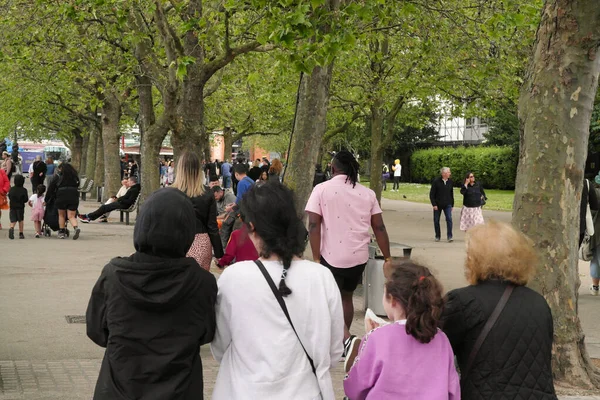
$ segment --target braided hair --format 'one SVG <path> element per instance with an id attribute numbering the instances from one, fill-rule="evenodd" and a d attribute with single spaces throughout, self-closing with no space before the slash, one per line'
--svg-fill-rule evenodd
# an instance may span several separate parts
<path id="1" fill-rule="evenodd" d="M 303 223 L 299 218 L 294 205 L 293 192 L 276 180 L 270 180 L 262 186 L 255 186 L 245 194 L 240 206 L 242 219 L 250 232 L 254 231 L 261 240 L 263 245 L 260 251 L 260 256 L 267 258 L 274 254 L 281 258 L 283 265 L 283 269 L 279 285 L 279 291 L 284 297 L 292 293 L 285 280 L 294 256 L 300 256 L 304 253 L 306 246 L 307 231 Z"/>
<path id="2" fill-rule="evenodd" d="M 336 171 L 341 173 L 347 175 L 346 182 L 350 181 L 355 188 L 357 181 L 358 183 L 359 164 L 355 157 L 349 152 L 344 150 L 337 153 L 334 157 L 332 163 Z"/>

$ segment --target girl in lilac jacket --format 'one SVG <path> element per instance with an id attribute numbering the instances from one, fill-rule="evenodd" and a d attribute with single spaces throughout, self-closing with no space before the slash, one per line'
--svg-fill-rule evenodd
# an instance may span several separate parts
<path id="1" fill-rule="evenodd" d="M 387 315 L 392 322 L 388 325 L 378 326 L 371 321 L 366 321 L 374 328 L 363 338 L 357 357 L 344 382 L 345 395 L 351 400 L 375 399 L 380 400 L 392 399 L 415 400 L 449 400 L 460 399 L 460 387 L 459 378 L 454 365 L 454 355 L 448 339 L 438 326 L 443 307 L 442 286 L 427 268 L 407 261 L 396 266 L 391 276 L 385 285 L 383 303 Z"/>

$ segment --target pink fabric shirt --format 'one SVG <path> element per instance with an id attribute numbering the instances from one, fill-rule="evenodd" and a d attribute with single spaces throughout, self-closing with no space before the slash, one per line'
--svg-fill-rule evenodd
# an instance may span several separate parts
<path id="1" fill-rule="evenodd" d="M 330 180 L 320 184 L 314 188 L 304 211 L 315 213 L 322 217 L 320 253 L 322 257 L 332 266 L 338 268 L 349 268 L 368 262 L 368 246 L 370 239 L 371 216 L 383 213 L 373 191 L 357 183 L 353 189 L 351 182 L 346 183 L 347 175 L 337 175 Z"/>

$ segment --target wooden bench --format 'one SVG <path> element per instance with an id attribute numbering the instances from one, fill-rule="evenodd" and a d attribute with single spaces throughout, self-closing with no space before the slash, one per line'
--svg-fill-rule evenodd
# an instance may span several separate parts
<path id="1" fill-rule="evenodd" d="M 120 209 L 120 222 L 124 222 L 124 214 L 125 216 L 126 225 L 129 225 L 129 214 L 134 211 L 138 208 L 138 204 L 141 196 L 139 194 L 132 206 L 127 209 Z"/>
<path id="2" fill-rule="evenodd" d="M 82 186 L 80 182 L 80 188 L 78 189 L 81 194 L 81 197 L 85 202 L 87 193 L 90 193 L 94 184 L 94 180 L 92 179 L 88 179 Z"/>

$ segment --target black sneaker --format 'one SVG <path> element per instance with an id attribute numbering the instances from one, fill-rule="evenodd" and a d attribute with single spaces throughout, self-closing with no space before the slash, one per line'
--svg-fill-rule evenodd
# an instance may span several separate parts
<path id="1" fill-rule="evenodd" d="M 441 239 L 436 237 L 435 240 L 435 242 L 439 242 L 440 240 Z"/>
<path id="2" fill-rule="evenodd" d="M 108 219 L 107 218 L 103 218 L 98 221 L 101 223 L 108 223 Z"/>
<path id="3" fill-rule="evenodd" d="M 448 242 L 453 242 L 453 238 L 451 237 L 449 237 L 448 240 Z"/>
<path id="4" fill-rule="evenodd" d="M 80 233 L 80 229 L 78 227 L 74 227 L 74 231 L 73 240 L 77 240 L 79 237 Z"/>
<path id="5" fill-rule="evenodd" d="M 8 235 L 9 239 L 13 240 L 14 238 L 14 228 L 9 228 L 9 232 Z"/>
<path id="6" fill-rule="evenodd" d="M 342 356 L 343 357 L 345 358 L 349 352 L 352 345 L 353 339 L 357 338 L 356 337 L 355 335 L 352 335 L 344 341 L 344 348 Z"/>
<path id="7" fill-rule="evenodd" d="M 349 372 L 358 354 L 360 347 L 361 341 L 358 337 L 352 336 L 350 339 L 350 341 L 345 358 L 344 365 L 344 369 L 347 374 Z"/>
<path id="8" fill-rule="evenodd" d="M 20 232 L 19 235 L 19 239 L 25 239 L 24 233 L 22 232 Z"/>
<path id="9" fill-rule="evenodd" d="M 58 234 L 58 238 L 61 239 L 65 239 L 66 235 L 64 231 L 65 230 L 59 230 Z"/>

